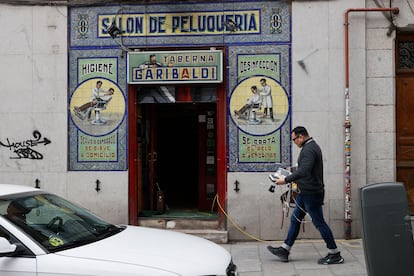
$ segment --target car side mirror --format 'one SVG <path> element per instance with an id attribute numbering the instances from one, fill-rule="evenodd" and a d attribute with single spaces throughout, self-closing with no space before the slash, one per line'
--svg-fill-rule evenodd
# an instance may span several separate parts
<path id="1" fill-rule="evenodd" d="M 9 255 L 15 253 L 17 246 L 18 245 L 12 244 L 5 238 L 4 237 L 0 237 L 0 256 L 11 256 Z"/>

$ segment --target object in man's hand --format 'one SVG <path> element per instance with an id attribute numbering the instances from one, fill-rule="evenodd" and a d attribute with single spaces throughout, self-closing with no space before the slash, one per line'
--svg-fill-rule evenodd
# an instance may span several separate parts
<path id="1" fill-rule="evenodd" d="M 278 168 L 276 172 L 271 174 L 269 174 L 269 179 L 273 182 L 274 182 L 282 176 L 282 175 L 286 177 L 287 176 L 291 174 L 292 173 L 288 170 L 282 168 Z"/>

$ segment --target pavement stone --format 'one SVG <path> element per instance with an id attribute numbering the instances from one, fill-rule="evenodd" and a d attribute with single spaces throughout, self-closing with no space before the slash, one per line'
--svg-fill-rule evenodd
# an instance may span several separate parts
<path id="1" fill-rule="evenodd" d="M 345 240 L 336 240 L 338 247 L 345 261 L 341 264 L 331 265 L 321 265 L 317 264 L 317 260 L 327 254 L 327 250 L 323 240 L 305 240 L 297 240 L 292 248 L 289 258 L 289 262 L 285 263 L 278 260 L 278 258 L 270 253 L 266 248 L 268 245 L 277 246 L 281 245 L 283 241 L 273 241 L 259 242 L 255 241 L 249 242 L 230 242 L 226 244 L 220 244 L 231 253 L 234 262 L 238 267 L 240 276 L 323 276 L 368 276 L 367 272 L 363 247 L 363 243 L 361 239 Z"/>

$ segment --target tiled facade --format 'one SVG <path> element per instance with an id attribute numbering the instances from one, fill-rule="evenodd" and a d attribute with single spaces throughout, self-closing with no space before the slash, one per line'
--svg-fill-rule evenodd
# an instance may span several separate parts
<path id="1" fill-rule="evenodd" d="M 74 200 L 115 223 L 128 223 L 128 167 L 127 68 L 126 59 L 116 41 L 110 38 L 99 38 L 97 15 L 115 15 L 120 9 L 118 5 L 68 8 L 63 6 L 54 7 L 1 5 L 0 21 L 4 27 L 0 36 L 2 88 L 0 139 L 0 174 L 3 182 L 36 185 Z M 299 150 L 290 144 L 290 129 L 297 125 L 305 125 L 323 150 L 325 163 L 326 201 L 324 212 L 338 239 L 344 237 L 344 122 L 345 96 L 344 14 L 347 9 L 376 7 L 375 2 L 367 0 L 341 0 L 337 1 L 251 1 L 215 3 L 124 5 L 121 12 L 155 14 L 187 12 L 256 10 L 260 13 L 260 33 L 240 35 L 229 33 L 199 36 L 193 35 L 126 37 L 122 42 L 129 47 L 163 47 L 188 48 L 223 44 L 228 67 L 225 71 L 227 101 L 227 206 L 228 214 L 245 230 L 263 239 L 284 239 L 289 219 L 284 218 L 284 228 L 280 228 L 283 216 L 279 202 L 278 191 L 274 194 L 268 192 L 268 175 L 276 166 L 274 162 L 239 162 L 240 134 L 249 137 L 275 136 L 280 145 L 280 154 L 275 161 L 294 165 Z M 394 32 L 387 37 L 389 22 L 381 13 L 359 13 L 350 15 L 350 114 L 352 126 L 352 236 L 360 237 L 358 189 L 369 183 L 395 181 L 395 135 Z M 105 82 L 116 87 L 120 100 L 120 109 L 124 108 L 121 118 L 113 128 L 101 133 L 92 132 L 94 138 L 108 135 L 116 141 L 116 158 L 107 162 L 80 162 L 78 142 L 89 131 L 79 127 L 73 117 L 72 100 L 76 90 L 103 75 L 80 78 L 78 63 L 83 58 L 105 60 L 112 59 L 117 68 L 112 76 L 104 75 Z M 237 123 L 232 113 L 232 98 L 243 81 L 257 76 L 241 76 L 238 63 L 244 55 L 279 55 L 280 66 L 278 75 L 268 77 L 283 89 L 288 102 L 286 116 L 266 132 L 252 128 L 247 129 Z M 395 23 L 402 28 L 412 23 L 412 14 L 406 1 L 398 0 L 391 4 L 401 9 Z M 228 221 L 229 239 L 248 239 Z M 320 237 L 309 222 L 301 237 Z M 273 28 L 273 14 L 278 14 L 283 27 L 276 32 Z M 87 31 L 79 30 L 81 18 L 87 22 Z M 95 190 L 98 179 L 102 189 L 99 193 Z M 236 180 L 239 184 L 240 191 L 234 191 Z"/>

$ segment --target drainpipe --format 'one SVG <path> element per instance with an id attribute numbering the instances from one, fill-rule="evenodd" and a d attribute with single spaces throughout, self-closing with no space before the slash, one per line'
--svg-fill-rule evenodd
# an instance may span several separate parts
<path id="1" fill-rule="evenodd" d="M 351 8 L 346 11 L 345 16 L 345 83 L 345 120 L 344 124 L 345 132 L 345 152 L 344 150 L 345 158 L 345 239 L 351 239 L 351 224 L 352 220 L 351 211 L 351 124 L 349 110 L 349 47 L 348 43 L 349 37 L 349 13 L 354 12 L 392 12 L 396 14 L 400 13 L 398 8 Z"/>

